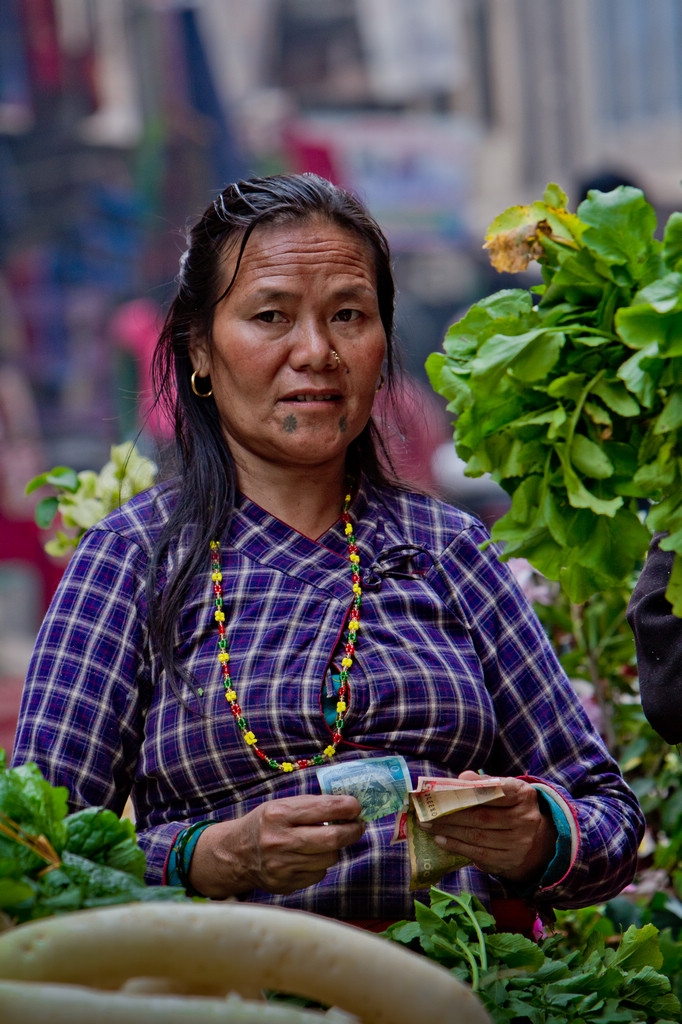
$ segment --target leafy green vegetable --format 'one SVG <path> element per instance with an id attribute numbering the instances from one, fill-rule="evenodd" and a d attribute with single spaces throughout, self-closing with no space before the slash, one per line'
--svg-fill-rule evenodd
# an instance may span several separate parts
<path id="1" fill-rule="evenodd" d="M 85 908 L 135 901 L 185 899 L 184 889 L 173 887 L 147 886 L 143 879 L 145 867 L 144 853 L 137 845 L 133 823 L 104 808 L 89 808 L 67 815 L 67 789 L 51 786 L 33 763 L 8 770 L 4 752 L 0 749 L 0 908 L 15 923 Z"/>
<path id="2" fill-rule="evenodd" d="M 519 934 L 495 932 L 495 921 L 474 896 L 449 894 L 434 888 L 430 896 L 430 907 L 416 903 L 416 921 L 395 923 L 384 933 L 386 937 L 420 952 L 448 968 L 456 977 L 472 985 L 496 1024 L 568 1024 L 670 1024 L 681 1017 L 682 1007 L 672 991 L 669 978 L 659 970 L 674 961 L 675 946 L 667 935 L 666 958 L 659 946 L 657 929 L 652 924 L 628 928 L 615 948 L 595 923 L 585 944 L 564 952 L 560 933 L 536 942 Z"/>
<path id="3" fill-rule="evenodd" d="M 676 613 L 682 615 L 682 394 L 682 215 L 671 215 L 661 241 L 655 237 L 656 215 L 639 189 L 624 186 L 607 193 L 592 191 L 573 214 L 566 207 L 566 195 L 555 185 L 549 185 L 542 201 L 506 211 L 492 223 L 485 243 L 498 270 L 518 271 L 534 258 L 541 266 L 543 283 L 531 291 L 505 289 L 478 302 L 447 332 L 443 352 L 431 354 L 426 365 L 433 388 L 447 398 L 455 418 L 454 441 L 469 477 L 489 473 L 512 497 L 510 509 L 493 527 L 493 539 L 504 544 L 504 558 L 525 557 L 547 578 L 558 581 L 572 602 L 581 604 L 594 594 L 623 584 L 643 561 L 653 529 L 670 532 L 663 545 L 676 552 L 676 567 L 667 592 Z"/>
<path id="4" fill-rule="evenodd" d="M 45 486 L 52 486 L 58 493 L 41 499 L 35 507 L 35 520 L 40 529 L 49 529 L 59 513 L 63 525 L 70 533 L 61 529 L 44 545 L 48 554 L 58 557 L 71 553 L 87 530 L 107 514 L 138 493 L 152 486 L 158 470 L 152 461 L 140 455 L 133 444 L 124 443 L 111 447 L 111 458 L 98 474 L 87 469 L 78 473 L 70 467 L 56 467 L 32 479 L 26 486 L 25 493 L 30 494 Z"/>

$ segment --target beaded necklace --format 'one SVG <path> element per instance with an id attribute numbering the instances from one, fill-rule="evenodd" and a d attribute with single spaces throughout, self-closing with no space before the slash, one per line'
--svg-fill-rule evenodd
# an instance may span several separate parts
<path id="1" fill-rule="evenodd" d="M 341 517 L 344 522 L 352 574 L 353 599 L 339 678 L 340 684 L 332 742 L 321 753 L 295 761 L 281 761 L 270 757 L 260 749 L 256 736 L 250 729 L 239 705 L 229 669 L 229 656 L 225 627 L 225 614 L 223 610 L 223 596 L 220 545 L 218 541 L 211 541 L 213 592 L 215 596 L 215 620 L 218 626 L 218 660 L 221 666 L 225 696 L 244 741 L 267 766 L 275 771 L 288 772 L 321 764 L 333 757 L 342 739 L 342 731 L 350 700 L 348 677 L 352 665 L 359 623 L 361 602 L 361 589 L 358 551 L 349 512 L 351 497 L 349 492 L 345 497 Z"/>

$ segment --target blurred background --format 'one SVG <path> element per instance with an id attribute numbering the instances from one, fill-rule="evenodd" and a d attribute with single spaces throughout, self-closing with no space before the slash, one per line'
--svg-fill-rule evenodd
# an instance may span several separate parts
<path id="1" fill-rule="evenodd" d="M 63 568 L 45 555 L 24 484 L 36 474 L 58 464 L 99 470 L 114 443 L 137 437 L 142 452 L 154 457 L 165 440 L 162 425 L 143 424 L 148 394 L 147 366 L 184 246 L 184 231 L 225 183 L 243 175 L 313 170 L 359 193 L 385 229 L 393 248 L 399 293 L 398 330 L 410 387 L 391 447 L 408 478 L 491 520 L 502 511 L 505 497 L 490 482 L 465 480 L 455 457 L 448 415 L 427 384 L 423 363 L 468 304 L 501 287 L 530 285 L 534 280 L 505 279 L 491 270 L 481 247 L 487 226 L 506 206 L 538 199 L 549 181 L 560 183 L 575 207 L 588 189 L 628 182 L 642 187 L 663 221 L 680 204 L 682 163 L 682 0 L 100 0 L 0 0 L 0 747 L 10 748 L 20 686 L 33 637 Z"/>

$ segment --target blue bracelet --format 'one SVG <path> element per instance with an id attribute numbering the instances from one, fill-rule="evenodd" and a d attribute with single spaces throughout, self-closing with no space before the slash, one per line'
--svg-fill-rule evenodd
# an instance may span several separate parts
<path id="1" fill-rule="evenodd" d="M 181 885 L 189 895 L 195 896 L 202 895 L 189 884 L 189 872 L 191 860 L 196 844 L 202 832 L 215 822 L 209 821 L 203 821 L 194 823 L 181 831 L 176 838 L 170 853 L 166 876 L 168 885 Z"/>

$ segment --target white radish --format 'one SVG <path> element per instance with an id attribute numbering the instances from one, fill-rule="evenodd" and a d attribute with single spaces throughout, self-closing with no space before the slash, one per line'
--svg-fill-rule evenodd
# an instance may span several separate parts
<path id="1" fill-rule="evenodd" d="M 176 991 L 187 995 L 223 996 L 233 990 L 246 998 L 257 998 L 264 989 L 299 995 L 353 1013 L 365 1024 L 412 1024 L 419 1018 L 433 1024 L 490 1024 L 490 1017 L 472 991 L 441 966 L 383 938 L 348 925 L 302 911 L 233 902 L 227 903 L 134 904 L 82 911 L 25 924 L 0 934 L 0 978 L 118 990 L 134 977 L 166 978 Z"/>
<path id="2" fill-rule="evenodd" d="M 198 996 L 192 997 L 115 992 L 70 985 L 11 981 L 0 981 L 0 1018 L 3 1024 L 187 1024 L 189 1019 L 194 1024 L 357 1024 L 358 1019 L 333 1009 L 325 1013 L 282 1004 L 244 1000 L 235 994 L 222 999 Z"/>

